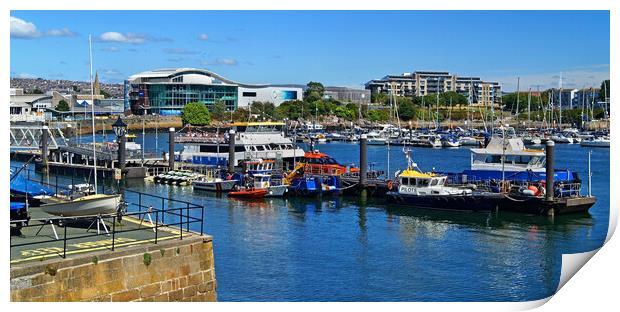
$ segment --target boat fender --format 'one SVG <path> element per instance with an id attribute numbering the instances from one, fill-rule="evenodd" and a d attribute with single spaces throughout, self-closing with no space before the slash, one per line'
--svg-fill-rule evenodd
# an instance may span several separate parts
<path id="1" fill-rule="evenodd" d="M 391 190 L 392 190 L 393 186 L 393 182 L 392 180 L 388 180 L 387 185 L 388 189 Z"/>
<path id="2" fill-rule="evenodd" d="M 519 191 L 524 195 L 533 196 L 535 195 L 535 192 L 532 190 L 528 189 L 523 189 Z"/>

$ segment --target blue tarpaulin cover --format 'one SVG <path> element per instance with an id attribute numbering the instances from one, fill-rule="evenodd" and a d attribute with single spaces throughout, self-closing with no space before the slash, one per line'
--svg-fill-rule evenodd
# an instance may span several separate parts
<path id="1" fill-rule="evenodd" d="M 10 210 L 16 210 L 25 208 L 25 203 L 17 202 L 10 202 Z"/>
<path id="2" fill-rule="evenodd" d="M 54 195 L 54 192 L 50 189 L 32 181 L 29 181 L 24 177 L 20 175 L 16 177 L 10 183 L 10 192 L 16 194 L 22 195 L 26 195 L 30 197 L 44 195 L 50 195 L 48 196 Z"/>

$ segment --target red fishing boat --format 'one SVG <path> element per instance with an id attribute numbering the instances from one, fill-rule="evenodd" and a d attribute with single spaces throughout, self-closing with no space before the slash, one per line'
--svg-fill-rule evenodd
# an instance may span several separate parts
<path id="1" fill-rule="evenodd" d="M 268 193 L 268 189 L 264 188 L 249 188 L 247 189 L 243 189 L 236 191 L 229 192 L 228 195 L 229 197 L 248 198 L 261 198 L 265 197 Z"/>

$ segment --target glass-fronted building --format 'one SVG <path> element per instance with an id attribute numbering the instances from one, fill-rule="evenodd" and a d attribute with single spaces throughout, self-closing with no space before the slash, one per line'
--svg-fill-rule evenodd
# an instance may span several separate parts
<path id="1" fill-rule="evenodd" d="M 129 85 L 128 95 L 131 110 L 134 114 L 153 113 L 164 115 L 180 115 L 185 105 L 192 102 L 202 102 L 212 111 L 217 102 L 222 102 L 225 106 L 227 111 L 232 111 L 241 106 L 248 106 L 252 101 L 271 102 L 277 105 L 286 100 L 300 100 L 303 93 L 302 88 L 243 84 L 229 80 L 207 70 L 186 68 L 166 69 L 149 71 L 131 76 L 128 81 Z"/>

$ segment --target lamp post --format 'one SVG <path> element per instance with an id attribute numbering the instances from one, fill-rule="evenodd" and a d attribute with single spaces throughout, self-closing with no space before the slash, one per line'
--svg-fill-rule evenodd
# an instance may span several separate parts
<path id="1" fill-rule="evenodd" d="M 125 154 L 126 146 L 125 148 L 126 138 L 127 124 L 123 122 L 122 118 L 119 116 L 117 120 L 112 124 L 113 131 L 114 131 L 117 137 L 118 149 L 118 159 L 119 167 L 121 171 L 121 179 L 124 178 L 125 172 Z"/>

